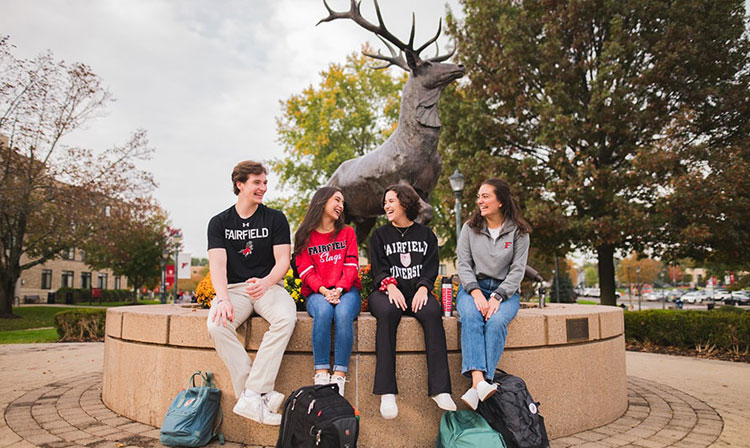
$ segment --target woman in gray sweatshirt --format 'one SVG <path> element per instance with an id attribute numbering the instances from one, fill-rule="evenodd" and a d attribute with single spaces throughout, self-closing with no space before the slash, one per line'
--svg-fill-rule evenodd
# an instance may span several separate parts
<path id="1" fill-rule="evenodd" d="M 516 199 L 512 196 L 509 184 L 501 179 L 488 179 L 481 184 L 477 196 L 477 209 L 470 220 L 464 225 L 458 243 L 458 272 L 461 283 L 457 297 L 457 308 L 461 323 L 462 373 L 472 379 L 472 386 L 461 398 L 473 409 L 477 408 L 479 402 L 494 394 L 496 387 L 491 381 L 503 351 L 509 323 L 516 315 L 520 306 L 519 299 L 519 288 L 524 275 L 528 255 L 530 227 L 522 217 Z"/>

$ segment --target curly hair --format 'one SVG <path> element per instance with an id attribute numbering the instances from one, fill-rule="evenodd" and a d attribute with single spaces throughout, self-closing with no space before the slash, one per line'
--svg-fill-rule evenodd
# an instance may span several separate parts
<path id="1" fill-rule="evenodd" d="M 414 221 L 419 214 L 420 208 L 420 198 L 412 186 L 405 184 L 395 184 L 386 188 L 383 194 L 382 201 L 383 207 L 385 204 L 385 196 L 390 191 L 394 191 L 399 201 L 400 205 L 404 208 L 406 215 L 409 220 Z"/>

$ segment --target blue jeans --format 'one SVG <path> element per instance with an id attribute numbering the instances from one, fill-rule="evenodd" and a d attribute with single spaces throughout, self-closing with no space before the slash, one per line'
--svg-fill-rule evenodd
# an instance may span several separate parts
<path id="1" fill-rule="evenodd" d="M 331 305 L 322 294 L 314 293 L 308 296 L 306 302 L 306 308 L 309 315 L 313 317 L 312 341 L 315 369 L 330 369 L 331 328 L 332 322 L 335 322 L 334 367 L 334 371 L 347 372 L 353 345 L 353 321 L 359 315 L 361 308 L 361 300 L 359 290 L 353 288 L 341 295 L 338 305 Z"/>
<path id="2" fill-rule="evenodd" d="M 457 310 L 460 317 L 461 326 L 462 374 L 469 377 L 474 370 L 482 371 L 488 380 L 492 380 L 493 376 L 503 352 L 507 334 L 507 326 L 516 315 L 520 307 L 520 301 L 518 293 L 501 302 L 500 306 L 496 313 L 486 322 L 478 310 L 470 293 L 466 292 L 461 285 L 457 297 Z M 488 278 L 479 280 L 480 289 L 486 298 L 499 286 L 500 281 Z"/>

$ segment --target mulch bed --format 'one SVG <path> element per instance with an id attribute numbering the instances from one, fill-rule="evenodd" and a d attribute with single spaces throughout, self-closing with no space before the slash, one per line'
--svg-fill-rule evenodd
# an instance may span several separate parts
<path id="1" fill-rule="evenodd" d="M 633 351 L 692 357 L 696 358 L 720 360 L 725 361 L 750 363 L 750 353 L 746 352 L 741 353 L 737 353 L 726 350 L 712 349 L 708 348 L 699 351 L 695 348 L 684 348 L 669 346 L 660 346 L 650 343 L 630 342 L 626 342 L 626 350 Z"/>

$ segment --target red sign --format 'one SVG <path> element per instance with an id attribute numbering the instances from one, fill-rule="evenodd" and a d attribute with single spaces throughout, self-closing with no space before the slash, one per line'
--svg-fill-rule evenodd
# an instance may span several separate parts
<path id="1" fill-rule="evenodd" d="M 175 265 L 171 264 L 166 266 L 165 287 L 166 290 L 169 290 L 171 288 L 175 281 Z"/>
<path id="2" fill-rule="evenodd" d="M 92 288 L 91 291 L 91 297 L 94 298 L 102 298 L 102 289 L 100 288 Z"/>
<path id="3" fill-rule="evenodd" d="M 735 283 L 735 279 L 734 274 L 733 272 L 730 272 L 730 284 L 734 284 Z"/>

